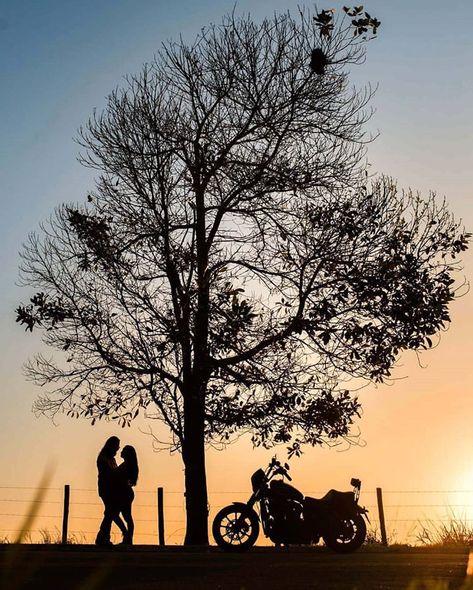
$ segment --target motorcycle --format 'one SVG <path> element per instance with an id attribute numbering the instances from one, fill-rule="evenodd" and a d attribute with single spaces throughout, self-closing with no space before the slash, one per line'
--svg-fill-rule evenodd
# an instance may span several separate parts
<path id="1" fill-rule="evenodd" d="M 299 490 L 284 481 L 285 478 L 291 481 L 288 463 L 282 464 L 274 457 L 266 470 L 259 469 L 251 476 L 252 494 L 247 502 L 235 502 L 221 509 L 213 520 L 212 529 L 214 538 L 218 546 L 227 551 L 246 551 L 254 545 L 258 537 L 261 522 L 264 535 L 277 546 L 294 544 L 301 545 L 317 544 L 321 538 L 329 548 L 339 553 L 347 553 L 357 550 L 363 543 L 366 536 L 366 528 L 367 510 L 358 504 L 361 486 L 361 480 L 354 478 L 350 481 L 354 491 L 342 492 L 331 489 L 323 498 L 318 499 L 303 495 Z M 259 514 L 254 508 L 259 503 Z"/>

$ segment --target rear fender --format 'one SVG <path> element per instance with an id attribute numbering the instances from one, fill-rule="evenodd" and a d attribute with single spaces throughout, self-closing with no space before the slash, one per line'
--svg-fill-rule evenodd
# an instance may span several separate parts
<path id="1" fill-rule="evenodd" d="M 368 509 L 365 508 L 358 505 L 357 506 L 357 510 L 360 515 L 362 515 L 371 525 L 371 522 L 368 515 Z"/>
<path id="2" fill-rule="evenodd" d="M 362 515 L 369 521 L 367 514 L 367 509 L 358 505 L 352 492 L 339 492 L 335 490 L 331 490 L 324 498 L 319 500 L 306 497 L 304 508 L 304 518 L 308 521 L 314 522 L 323 529 L 331 526 L 332 519 L 341 520 L 351 518 L 357 515 Z"/>
<path id="3" fill-rule="evenodd" d="M 341 507 L 334 508 L 333 513 L 334 516 L 339 519 L 352 518 L 357 515 L 362 516 L 370 523 L 370 520 L 368 516 L 368 510 L 355 502 L 351 505 L 348 505 Z"/>
<path id="4" fill-rule="evenodd" d="M 325 497 L 328 505 L 335 513 L 341 516 L 353 516 L 356 514 L 360 513 L 361 508 L 358 504 L 353 493 L 354 492 L 342 492 L 335 490 L 331 490 Z"/>
<path id="5" fill-rule="evenodd" d="M 369 521 L 366 508 L 360 506 L 357 501 L 353 492 L 340 492 L 336 490 L 331 490 L 324 498 L 327 514 L 338 519 L 354 518 L 357 515 L 362 515 Z"/>

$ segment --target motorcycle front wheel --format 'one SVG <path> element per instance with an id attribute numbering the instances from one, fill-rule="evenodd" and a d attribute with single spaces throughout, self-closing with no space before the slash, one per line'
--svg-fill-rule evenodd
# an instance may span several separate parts
<path id="1" fill-rule="evenodd" d="M 213 536 L 218 546 L 226 551 L 239 552 L 244 551 L 252 547 L 258 538 L 259 532 L 259 522 L 257 514 L 251 509 L 247 508 L 245 504 L 237 505 L 228 505 L 219 511 L 213 521 L 212 528 Z"/>
<path id="2" fill-rule="evenodd" d="M 323 537 L 325 544 L 331 549 L 338 553 L 349 553 L 355 551 L 364 543 L 366 536 L 366 524 L 364 518 L 359 514 L 352 517 L 334 521 L 330 529 Z"/>

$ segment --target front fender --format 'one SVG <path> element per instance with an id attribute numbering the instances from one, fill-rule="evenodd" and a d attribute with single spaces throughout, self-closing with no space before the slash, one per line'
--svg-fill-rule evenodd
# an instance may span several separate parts
<path id="1" fill-rule="evenodd" d="M 245 511 L 248 513 L 253 513 L 259 521 L 259 516 L 255 510 L 247 504 L 248 503 L 234 501 L 232 504 L 233 506 L 237 507 L 243 511 Z"/>

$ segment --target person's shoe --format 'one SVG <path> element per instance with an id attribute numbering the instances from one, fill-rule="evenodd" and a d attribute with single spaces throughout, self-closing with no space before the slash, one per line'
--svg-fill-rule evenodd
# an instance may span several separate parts
<path id="1" fill-rule="evenodd" d="M 98 538 L 95 541 L 95 545 L 100 546 L 110 547 L 113 546 L 113 543 L 109 540 Z"/>

